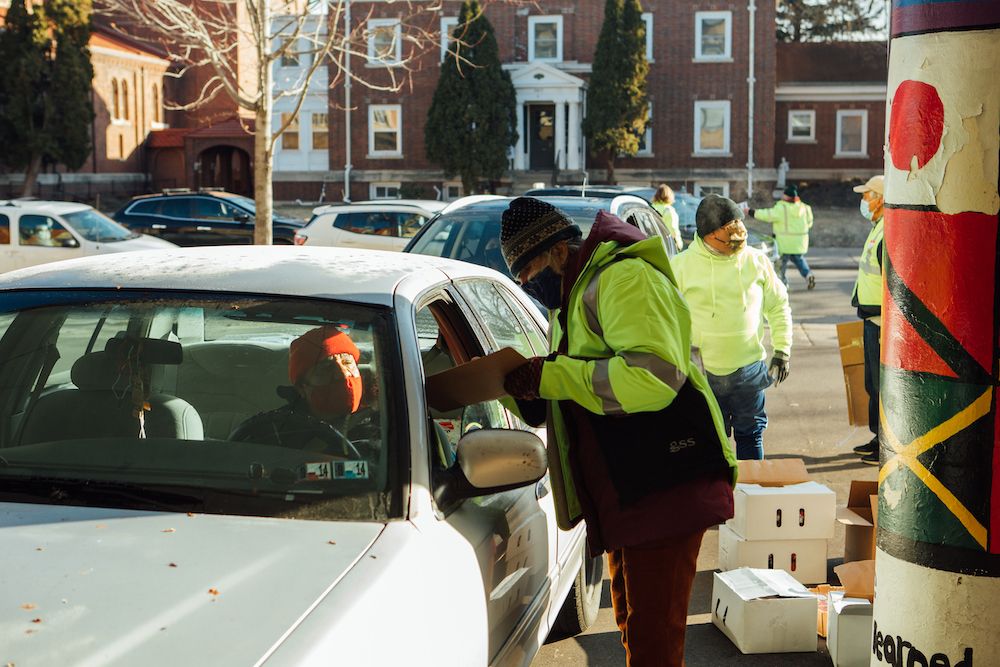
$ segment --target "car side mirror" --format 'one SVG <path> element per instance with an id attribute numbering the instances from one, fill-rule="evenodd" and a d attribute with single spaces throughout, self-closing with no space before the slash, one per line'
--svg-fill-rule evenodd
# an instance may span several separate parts
<path id="1" fill-rule="evenodd" d="M 69 237 L 65 237 L 60 239 L 60 243 L 61 247 L 70 248 L 74 248 L 79 247 L 79 243 L 75 238 Z"/>
<path id="2" fill-rule="evenodd" d="M 545 446 L 537 435 L 527 431 L 504 429 L 478 429 L 465 434 L 458 443 L 456 461 L 450 468 L 435 475 L 434 486 L 434 497 L 439 507 L 445 507 L 461 499 L 491 494 L 521 487 L 537 482 L 545 475 L 547 468 Z"/>
<path id="3" fill-rule="evenodd" d="M 245 223 L 249 222 L 251 218 L 249 214 L 240 212 L 233 215 L 233 219 L 238 222 Z"/>

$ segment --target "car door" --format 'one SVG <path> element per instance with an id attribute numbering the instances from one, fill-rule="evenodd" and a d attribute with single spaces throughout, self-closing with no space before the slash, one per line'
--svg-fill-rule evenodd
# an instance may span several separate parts
<path id="1" fill-rule="evenodd" d="M 190 215 L 193 220 L 194 228 L 200 240 L 200 245 L 219 245 L 248 244 L 252 242 L 252 228 L 242 224 L 234 219 L 234 214 L 229 210 L 224 202 L 213 197 L 199 196 L 191 198 L 191 208 Z"/>
<path id="2" fill-rule="evenodd" d="M 517 489 L 463 500 L 454 506 L 440 508 L 443 522 L 473 548 L 482 575 L 487 613 L 490 663 L 504 664 L 507 653 L 516 654 L 519 647 L 511 639 L 531 640 L 532 633 L 543 620 L 549 593 L 549 538 L 546 515 L 537 500 L 535 484 Z M 429 298 L 416 311 L 416 325 L 426 376 L 490 351 L 495 347 L 462 299 L 449 291 Z M 431 413 L 432 442 L 437 442 L 430 455 L 431 477 L 451 464 L 454 454 L 452 448 L 461 435 L 478 428 L 508 429 L 513 427 L 513 418 L 497 399 L 462 408 L 453 414 Z M 453 420 L 455 433 L 446 435 L 440 426 L 441 420 Z M 526 627 L 530 630 L 527 634 L 519 633 Z"/>
<path id="3" fill-rule="evenodd" d="M 347 214 L 345 219 L 345 214 L 338 215 L 337 222 L 343 221 L 344 227 L 337 225 L 343 232 L 339 245 L 347 247 L 354 247 L 390 251 L 399 251 L 405 246 L 405 241 L 399 238 L 397 214 L 391 211 L 375 210 L 367 211 L 354 211 Z"/>
<path id="4" fill-rule="evenodd" d="M 81 243 L 86 243 L 79 238 L 55 217 L 41 214 L 21 213 L 17 218 L 17 234 L 12 236 L 16 243 L 11 245 L 12 268 L 18 268 L 78 257 L 88 253 Z"/>
<path id="5" fill-rule="evenodd" d="M 121 224 L 138 233 L 162 237 L 166 226 L 160 216 L 161 199 L 143 199 L 134 202 L 126 208 L 122 215 L 115 218 Z"/>
<path id="6" fill-rule="evenodd" d="M 165 197 L 161 200 L 159 224 L 163 225 L 159 235 L 166 240 L 182 246 L 190 246 L 207 245 L 200 232 L 195 229 L 194 221 L 191 217 L 191 209 L 192 197 L 171 195 Z"/>

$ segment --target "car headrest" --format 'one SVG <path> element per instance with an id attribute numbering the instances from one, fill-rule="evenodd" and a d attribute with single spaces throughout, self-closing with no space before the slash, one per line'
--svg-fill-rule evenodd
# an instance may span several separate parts
<path id="1" fill-rule="evenodd" d="M 139 363 L 144 365 L 155 364 L 177 365 L 183 362 L 183 350 L 181 344 L 175 341 L 144 337 L 140 338 L 133 338 L 116 336 L 106 341 L 105 352 L 115 359 L 125 359 L 137 346 L 139 350 Z"/>
<path id="2" fill-rule="evenodd" d="M 106 352 L 99 351 L 83 355 L 73 363 L 71 370 L 71 380 L 80 390 L 110 390 L 120 375 L 118 366 L 113 357 Z M 124 382 L 128 383 L 127 376 Z"/>

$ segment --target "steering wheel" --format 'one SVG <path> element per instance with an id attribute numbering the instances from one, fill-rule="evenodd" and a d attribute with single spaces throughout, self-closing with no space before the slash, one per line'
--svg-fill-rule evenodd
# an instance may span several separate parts
<path id="1" fill-rule="evenodd" d="M 228 440 L 240 442 L 250 442 L 302 449 L 313 439 L 320 439 L 325 445 L 321 453 L 360 460 L 366 460 L 352 441 L 331 424 L 307 413 L 299 413 L 291 415 L 281 409 L 252 417 L 237 426 L 229 436 Z"/>
<path id="2" fill-rule="evenodd" d="M 346 458 L 352 458 L 356 460 L 365 460 L 365 458 L 350 439 L 345 436 L 342 432 L 329 423 L 310 414 L 304 416 L 316 436 L 327 444 L 322 453 L 338 456 L 343 452 L 347 453 Z M 339 447 L 339 452 L 330 451 Z"/>

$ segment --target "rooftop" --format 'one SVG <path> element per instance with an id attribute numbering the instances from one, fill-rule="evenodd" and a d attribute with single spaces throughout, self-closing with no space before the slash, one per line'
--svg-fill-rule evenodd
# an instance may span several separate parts
<path id="1" fill-rule="evenodd" d="M 888 52 L 886 42 L 829 42 L 777 43 L 777 85 L 794 83 L 801 84 L 841 84 L 886 83 L 888 71 Z"/>

